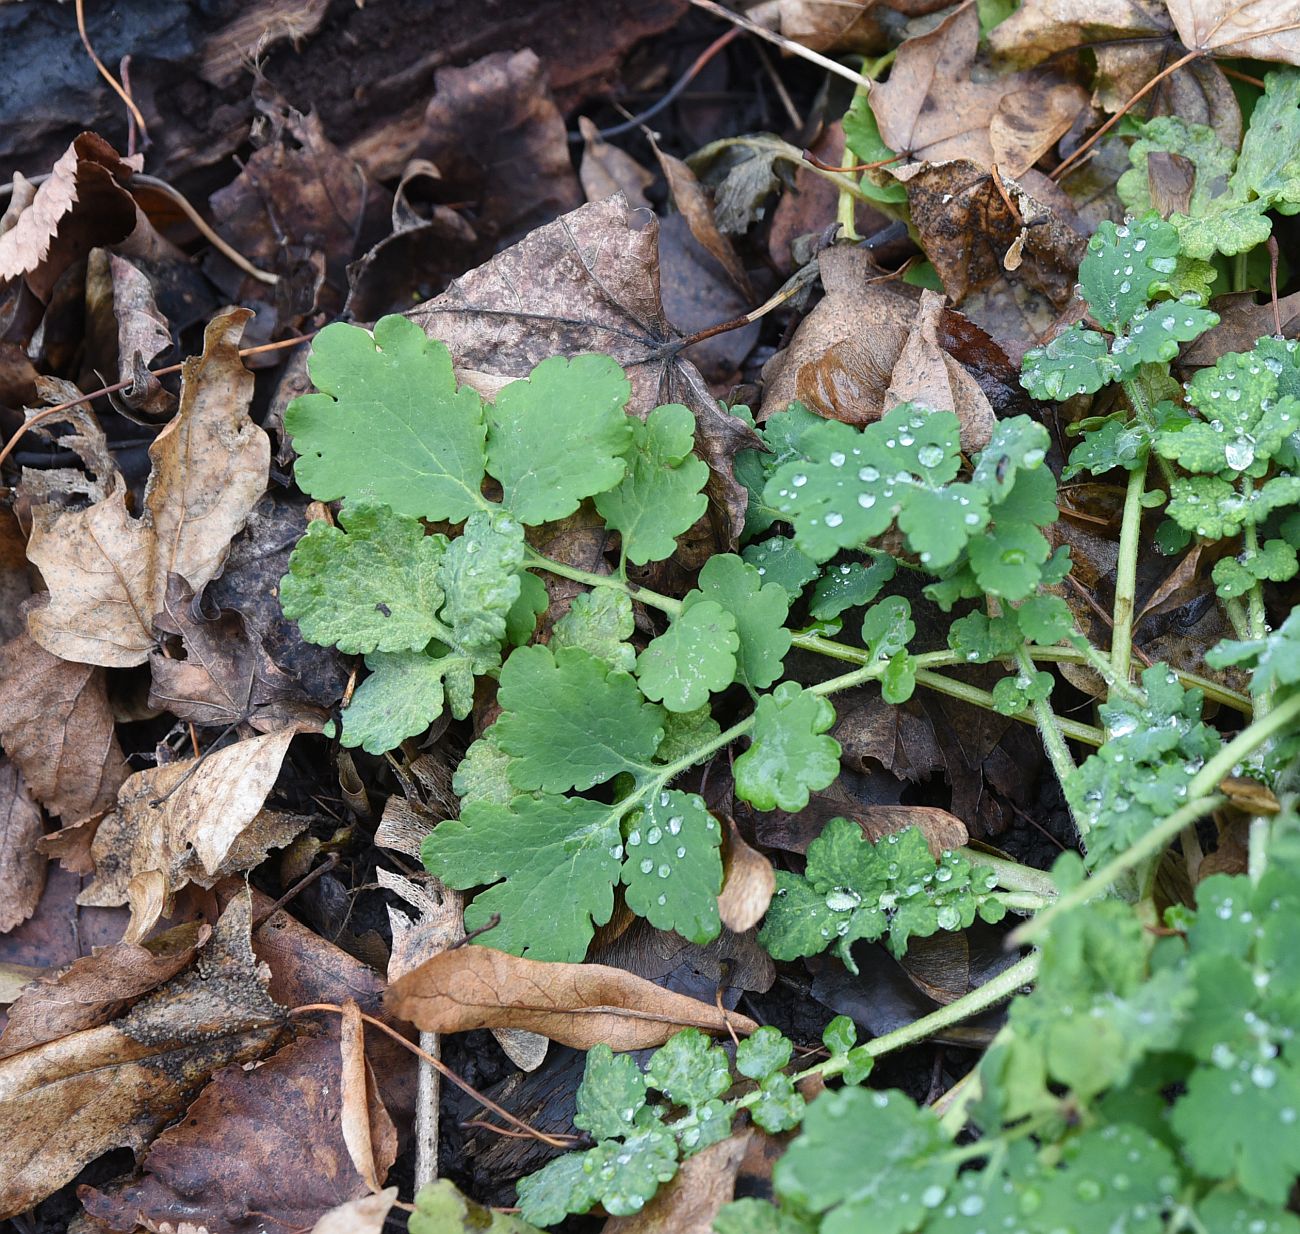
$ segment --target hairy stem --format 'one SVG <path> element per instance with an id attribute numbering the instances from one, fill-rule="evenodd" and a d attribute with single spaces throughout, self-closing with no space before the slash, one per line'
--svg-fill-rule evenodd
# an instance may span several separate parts
<path id="1" fill-rule="evenodd" d="M 1030 867 L 965 846 L 957 852 L 974 866 L 991 870 L 998 875 L 998 886 L 1009 891 L 1032 894 L 1047 900 L 1054 900 L 1058 893 L 1055 883 L 1047 872 Z"/>
<path id="2" fill-rule="evenodd" d="M 1113 676 L 1123 682 L 1129 682 L 1136 589 L 1136 574 L 1140 543 L 1140 535 L 1143 507 L 1141 503 L 1145 488 L 1146 464 L 1144 460 L 1130 473 L 1123 510 L 1116 575 L 1110 660 Z M 1140 403 L 1140 396 L 1130 394 L 1136 408 Z M 1125 382 L 1126 390 L 1133 383 Z"/>
<path id="3" fill-rule="evenodd" d="M 1077 769 L 1066 742 L 1061 721 L 1055 714 L 1046 700 L 1035 700 L 1031 705 L 1045 750 L 1062 787 Z M 1017 662 L 1022 673 L 1028 676 L 1034 673 L 1034 665 L 1024 647 L 1017 650 Z M 1081 835 L 1086 834 L 1086 827 L 1077 819 Z"/>

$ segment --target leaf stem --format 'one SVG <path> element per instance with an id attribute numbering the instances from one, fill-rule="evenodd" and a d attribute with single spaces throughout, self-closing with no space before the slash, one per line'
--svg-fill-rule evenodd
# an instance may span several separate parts
<path id="1" fill-rule="evenodd" d="M 1031 706 L 1045 750 L 1057 777 L 1063 786 L 1074 774 L 1077 769 L 1063 733 L 1062 722 L 1055 714 L 1045 698 L 1032 701 Z M 1018 666 L 1027 677 L 1035 672 L 1034 665 L 1025 648 L 1017 649 L 1016 658 Z M 1085 834 L 1085 826 L 1077 819 L 1081 836 Z"/>
<path id="2" fill-rule="evenodd" d="M 1144 457 L 1140 464 L 1130 472 L 1123 510 L 1117 563 L 1110 659 L 1113 676 L 1120 681 L 1129 682 L 1136 589 L 1136 574 L 1140 543 L 1140 535 L 1143 510 L 1142 499 L 1145 489 L 1147 461 Z M 1141 405 L 1140 396 L 1130 391 L 1130 398 L 1136 410 Z M 1133 382 L 1124 382 L 1125 388 L 1128 392 Z"/>
<path id="3" fill-rule="evenodd" d="M 998 875 L 998 886 L 1014 892 L 1022 892 L 1035 895 L 1047 900 L 1053 900 L 1059 895 L 1056 885 L 1049 873 L 974 849 L 968 846 L 964 846 L 957 852 L 974 866 L 989 869 Z"/>

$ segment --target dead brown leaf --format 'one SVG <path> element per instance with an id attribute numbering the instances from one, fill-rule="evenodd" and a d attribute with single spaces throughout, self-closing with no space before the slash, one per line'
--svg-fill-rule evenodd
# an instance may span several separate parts
<path id="1" fill-rule="evenodd" d="M 340 1037 L 341 1075 L 339 1090 L 341 1106 L 340 1130 L 351 1164 L 373 1194 L 380 1190 L 381 1177 L 386 1176 L 392 1157 L 382 1164 L 375 1149 L 383 1149 L 375 1133 L 383 1134 L 382 1122 L 376 1125 L 375 1111 L 383 1111 L 365 1055 L 364 1025 L 359 1007 L 353 999 L 344 1002 Z M 396 1133 L 390 1121 L 387 1129 L 392 1142 L 393 1158 L 396 1155 Z"/>
<path id="2" fill-rule="evenodd" d="M 113 1022 L 77 1032 L 0 1060 L 0 1219 L 14 1216 L 57 1190 L 91 1160 L 113 1147 L 143 1148 L 165 1124 L 181 1112 L 197 1090 L 218 1068 L 255 1059 L 274 1043 L 285 1026 L 284 1012 L 265 993 L 265 970 L 255 962 L 249 943 L 249 900 L 247 893 L 233 900 L 193 964 Z"/>
<path id="3" fill-rule="evenodd" d="M 660 1046 L 674 1032 L 689 1025 L 717 1033 L 726 1031 L 726 1024 L 716 1007 L 668 991 L 619 969 L 593 964 L 542 963 L 477 946 L 467 946 L 437 955 L 390 986 L 384 1000 L 391 1011 L 425 1030 L 444 1033 L 499 1026 L 529 1029 L 560 1043 L 586 1050 L 603 1041 L 618 1051 Z M 735 1031 L 746 1034 L 758 1027 L 748 1017 L 732 1012 L 728 1018 Z"/>
<path id="4" fill-rule="evenodd" d="M 33 915 L 44 888 L 48 858 L 39 845 L 44 829 L 41 811 L 29 791 L 19 767 L 0 754 L 0 933 L 6 933 Z"/>
<path id="5" fill-rule="evenodd" d="M 38 186 L 30 203 L 0 236 L 0 284 L 21 278 L 40 301 L 48 301 L 54 286 L 65 270 L 86 256 L 93 247 L 112 244 L 128 237 L 136 223 L 136 206 L 125 186 L 143 165 L 143 155 L 122 160 L 105 140 L 92 133 L 81 133 L 55 163 L 48 179 Z"/>
<path id="6" fill-rule="evenodd" d="M 60 659 L 43 648 L 24 631 L 0 647 L 0 738 L 8 755 L 22 768 L 32 793 L 50 813 L 70 824 L 110 807 L 129 769 L 115 735 L 114 720 L 107 696 L 105 669 Z"/>
<path id="7" fill-rule="evenodd" d="M 6 642 L 26 629 L 26 619 L 21 607 L 31 594 L 29 568 L 26 559 L 26 537 L 12 509 L 0 509 L 0 642 Z M 0 673 L 0 689 L 4 689 L 4 675 Z M 4 392 L 0 391 L 0 402 Z M 0 717 L 4 710 L 0 706 Z"/>
<path id="8" fill-rule="evenodd" d="M 1057 53 L 1086 45 L 1103 44 L 1117 40 L 1164 36 L 1173 31 L 1163 0 L 1024 0 L 1014 12 L 990 31 L 988 38 L 991 49 L 1004 61 L 1019 67 L 1033 66 Z"/>
<path id="9" fill-rule="evenodd" d="M 249 310 L 235 309 L 214 319 L 206 329 L 203 356 L 185 360 L 179 413 L 158 436 L 149 452 L 153 467 L 144 496 L 145 514 L 137 520 L 127 512 L 125 481 L 115 475 L 110 496 L 83 510 L 61 511 L 49 504 L 35 507 L 28 557 L 41 571 L 50 591 L 50 603 L 29 616 L 29 630 L 36 641 L 62 659 L 121 668 L 145 662 L 154 643 L 151 619 L 162 609 L 168 574 L 180 574 L 198 589 L 219 573 L 232 537 L 239 531 L 266 484 L 270 453 L 268 436 L 247 417 L 254 379 L 241 363 L 237 348 Z"/>
<path id="10" fill-rule="evenodd" d="M 712 1234 L 713 1222 L 721 1208 L 732 1199 L 737 1176 L 748 1149 L 752 1133 L 746 1131 L 731 1136 L 706 1148 L 686 1160 L 670 1183 L 660 1188 L 651 1201 L 634 1216 L 608 1218 L 600 1234 Z"/>
<path id="11" fill-rule="evenodd" d="M 916 17 L 947 7 L 941 0 L 856 0 L 764 0 L 747 11 L 750 18 L 778 31 L 787 38 L 818 52 L 878 53 L 886 44 L 891 17 L 896 24 L 900 16 Z"/>
<path id="12" fill-rule="evenodd" d="M 914 160 L 929 162 L 969 159 L 987 168 L 996 165 L 1014 177 L 1023 174 L 1069 130 L 1088 98 L 1079 85 L 1047 73 L 1017 74 L 984 81 L 970 80 L 979 40 L 979 19 L 974 5 L 960 7 L 931 32 L 905 41 L 899 50 L 888 80 L 872 89 L 870 102 L 886 146 Z"/>
<path id="13" fill-rule="evenodd" d="M 657 226 L 653 221 L 637 231 L 621 195 L 580 208 L 538 229 L 482 266 L 456 280 L 445 293 L 409 312 L 428 334 L 446 343 L 459 364 L 461 377 L 490 397 L 508 381 L 525 376 L 548 355 L 599 352 L 611 355 L 624 366 L 632 386 L 631 411 L 642 416 L 661 403 L 680 402 L 692 409 L 697 421 L 696 449 L 710 466 L 711 476 L 707 487 L 714 538 L 721 549 L 733 548 L 749 498 L 732 474 L 730 462 L 736 452 L 761 445 L 743 421 L 721 410 L 692 364 L 680 358 L 680 341 L 667 321 L 658 295 Z"/>
<path id="14" fill-rule="evenodd" d="M 649 204 L 644 191 L 655 181 L 655 176 L 625 151 L 603 139 L 596 125 L 587 116 L 579 116 L 578 126 L 584 140 L 583 156 L 579 169 L 579 177 L 585 197 L 588 202 L 603 200 L 621 191 L 631 209 L 649 209 Z"/>
<path id="15" fill-rule="evenodd" d="M 332 1208 L 367 1193 L 366 1183 L 350 1163 L 339 1116 L 339 1047 L 328 1037 L 316 1037 L 291 1042 L 255 1071 L 232 1065 L 219 1073 L 186 1111 L 186 1118 L 157 1137 L 145 1157 L 143 1178 L 114 1191 L 82 1187 L 79 1193 L 87 1212 L 113 1230 L 132 1231 L 141 1223 L 152 1229 L 201 1226 L 213 1234 L 236 1234 L 253 1226 L 269 1234 L 301 1234 Z M 379 1172 L 385 1176 L 396 1156 L 397 1135 L 382 1105 L 375 1101 L 370 1110 Z"/>
<path id="16" fill-rule="evenodd" d="M 78 902 L 98 906 L 128 903 L 132 880 L 151 872 L 161 876 L 164 900 L 191 881 L 209 887 L 227 874 L 252 869 L 270 848 L 283 846 L 310 822 L 307 817 L 263 809 L 264 802 L 274 783 L 295 730 L 289 729 L 235 743 L 198 760 L 188 759 L 133 774 L 121 788 L 116 809 L 100 823 L 91 847 L 96 876 Z M 139 933 L 153 923 L 135 912 L 132 929 Z"/>
<path id="17" fill-rule="evenodd" d="M 1292 0 L 1166 0 L 1168 9 L 1181 40 L 1186 47 L 1217 55 L 1280 61 L 1300 66 L 1300 19 Z"/>
<path id="18" fill-rule="evenodd" d="M 0 1058 L 106 1023 L 121 1015 L 132 1002 L 173 977 L 190 962 L 212 932 L 207 926 L 190 923 L 175 927 L 142 944 L 121 942 L 100 948 L 51 976 L 43 976 L 25 989 L 10 1008 L 4 1032 L 0 1036 Z"/>
<path id="19" fill-rule="evenodd" d="M 311 1234 L 381 1234 L 386 1219 L 398 1196 L 398 1187 L 391 1187 L 380 1192 L 343 1203 L 320 1217 L 312 1228 Z"/>
<path id="20" fill-rule="evenodd" d="M 775 889 L 775 876 L 771 863 L 761 854 L 745 842 L 733 820 L 727 817 L 725 821 L 727 833 L 723 889 L 717 900 L 720 918 L 729 931 L 740 934 L 757 926 L 766 912 Z"/>
<path id="21" fill-rule="evenodd" d="M 1280 321 L 1282 337 L 1291 338 L 1300 336 L 1300 291 L 1279 299 L 1275 315 L 1273 303 L 1257 304 L 1253 292 L 1242 292 L 1214 298 L 1213 307 L 1220 317 L 1220 324 L 1193 342 L 1179 357 L 1180 364 L 1198 366 L 1214 364 L 1225 352 L 1251 350 L 1260 337 L 1276 333 Z"/>

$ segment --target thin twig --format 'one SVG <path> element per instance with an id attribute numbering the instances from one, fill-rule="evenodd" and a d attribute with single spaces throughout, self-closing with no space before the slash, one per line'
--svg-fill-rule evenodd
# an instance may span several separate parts
<path id="1" fill-rule="evenodd" d="M 125 105 L 139 128 L 145 145 L 149 144 L 147 125 L 141 112 L 128 93 L 112 74 L 97 55 L 90 41 L 87 29 L 84 8 L 84 0 L 76 0 L 75 11 L 78 32 L 82 43 L 90 59 L 100 74 Z"/>

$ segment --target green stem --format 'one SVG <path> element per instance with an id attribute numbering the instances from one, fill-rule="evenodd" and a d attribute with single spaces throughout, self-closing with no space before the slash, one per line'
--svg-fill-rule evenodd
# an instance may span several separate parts
<path id="1" fill-rule="evenodd" d="M 1116 675 L 1110 659 L 1094 647 L 1089 639 L 1083 633 L 1078 633 L 1077 640 L 1072 642 L 1072 649 L 1078 651 L 1082 661 L 1100 676 L 1108 688 L 1109 696 L 1113 698 L 1117 696 L 1139 705 L 1146 702 L 1145 692 L 1126 679 Z M 1034 659 L 1042 658 L 1033 654 L 1036 649 L 1025 648 Z"/>
<path id="2" fill-rule="evenodd" d="M 1113 676 L 1120 681 L 1129 682 L 1136 592 L 1136 577 L 1143 507 L 1141 503 L 1146 481 L 1146 458 L 1130 473 L 1123 510 L 1117 564 L 1110 660 Z M 1130 397 L 1136 409 L 1141 403 L 1141 397 L 1131 392 Z M 1126 391 L 1133 383 L 1125 382 Z"/>
<path id="3" fill-rule="evenodd" d="M 1059 892 L 1049 873 L 964 846 L 957 852 L 974 866 L 991 870 L 998 875 L 998 886 L 1013 892 L 1022 892 L 1032 894 L 1047 900 L 1054 900 Z"/>
<path id="4" fill-rule="evenodd" d="M 991 693 L 948 677 L 918 668 L 916 682 L 940 693 L 962 700 L 989 711 L 997 711 Z M 1105 735 L 1099 728 L 1055 716 L 1045 704 L 1042 705 L 1052 717 L 1054 726 L 1067 736 L 1094 747 L 1100 746 L 1105 741 Z M 1040 717 L 1032 710 L 1025 710 L 1008 717 L 1034 727 L 1041 727 Z"/>
<path id="5" fill-rule="evenodd" d="M 1061 721 L 1055 714 L 1046 700 L 1034 700 L 1031 705 L 1044 747 L 1058 780 L 1063 785 L 1075 774 L 1076 767 L 1063 733 Z M 1016 654 L 1017 663 L 1021 671 L 1027 677 L 1035 672 L 1033 663 L 1024 647 L 1020 647 Z M 1076 820 L 1081 836 L 1086 834 L 1086 826 L 1082 820 Z"/>

